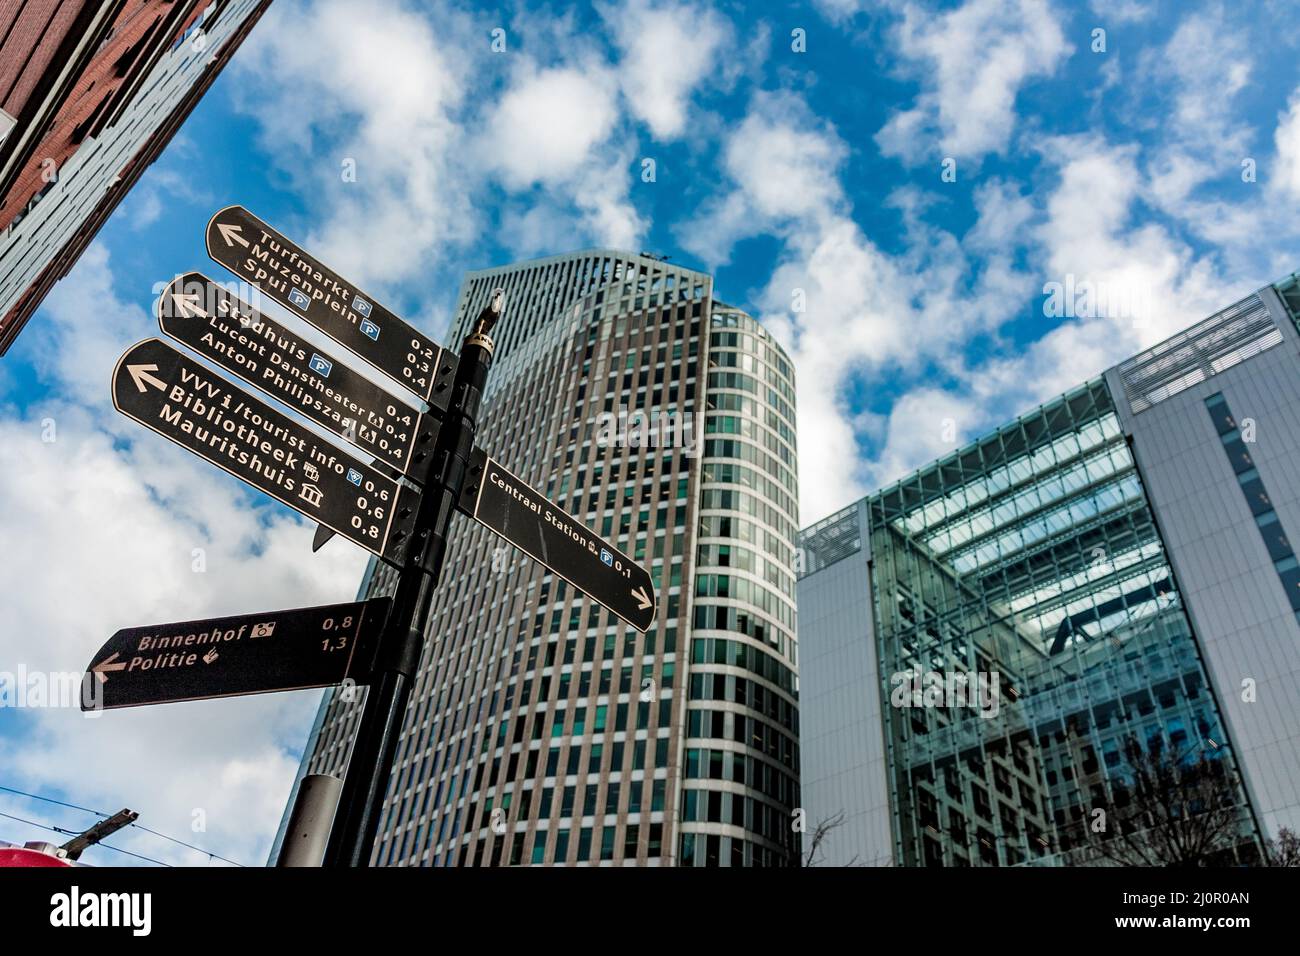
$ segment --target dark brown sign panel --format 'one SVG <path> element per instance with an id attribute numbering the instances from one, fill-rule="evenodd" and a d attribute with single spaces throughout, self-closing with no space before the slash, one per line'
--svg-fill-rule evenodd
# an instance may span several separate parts
<path id="1" fill-rule="evenodd" d="M 519 479 L 480 449 L 475 449 L 469 479 L 460 503 L 460 509 L 537 560 L 641 632 L 652 626 L 656 611 L 655 594 L 651 575 L 624 553 L 547 500 L 543 495 Z"/>
<path id="2" fill-rule="evenodd" d="M 455 362 L 454 356 L 241 206 L 224 207 L 211 218 L 206 231 L 206 247 L 211 258 L 359 356 L 368 361 L 439 410 L 446 410 Z"/>
<path id="3" fill-rule="evenodd" d="M 367 684 L 371 656 L 384 623 L 389 601 L 385 599 L 124 629 L 115 633 L 96 654 L 87 669 L 82 697 L 82 710 L 104 709 L 329 686 L 348 679 Z"/>
<path id="4" fill-rule="evenodd" d="M 177 277 L 159 297 L 156 308 L 162 332 L 399 471 L 423 478 L 427 473 L 439 426 L 436 420 L 421 413 L 280 324 L 257 311 L 228 290 L 199 273 L 193 272 Z"/>
<path id="5" fill-rule="evenodd" d="M 398 565 L 413 524 L 415 492 L 348 454 L 275 409 L 218 376 L 161 340 L 151 339 L 134 345 L 120 358 L 111 378 L 114 407 L 134 420 L 386 560 Z"/>

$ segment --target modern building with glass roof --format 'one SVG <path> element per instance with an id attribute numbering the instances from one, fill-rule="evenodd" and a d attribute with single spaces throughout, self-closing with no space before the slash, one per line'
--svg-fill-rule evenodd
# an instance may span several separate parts
<path id="1" fill-rule="evenodd" d="M 1295 276 L 1262 290 L 802 532 L 800 586 L 802 804 L 810 826 L 829 824 L 816 863 L 945 866 L 1123 863 L 1120 841 L 1160 843 L 1143 780 L 1213 780 L 1215 832 L 1202 849 L 1200 863 L 1257 863 L 1281 828 L 1300 829 L 1300 570 L 1286 531 L 1300 528 L 1300 378 L 1300 287 Z M 1176 818 L 1208 800 L 1201 791 L 1170 812 Z"/>

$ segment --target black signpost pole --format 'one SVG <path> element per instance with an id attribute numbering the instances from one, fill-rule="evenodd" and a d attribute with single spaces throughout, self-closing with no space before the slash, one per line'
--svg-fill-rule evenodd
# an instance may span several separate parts
<path id="1" fill-rule="evenodd" d="M 438 435 L 432 472 L 418 506 L 413 539 L 398 578 L 393 603 L 376 655 L 371 684 L 353 747 L 323 866 L 368 866 L 414 680 L 423 649 L 428 615 L 443 566 L 451 520 L 465 484 L 472 455 L 480 405 L 492 359 L 493 343 L 488 334 L 501 313 L 500 292 L 480 315 L 475 329 L 463 342 L 446 417 Z"/>

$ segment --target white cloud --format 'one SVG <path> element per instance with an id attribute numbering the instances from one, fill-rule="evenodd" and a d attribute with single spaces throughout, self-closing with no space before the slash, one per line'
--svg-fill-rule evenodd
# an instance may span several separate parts
<path id="1" fill-rule="evenodd" d="M 676 28 L 669 7 L 644 7 L 646 35 L 635 38 L 624 61 L 611 65 L 597 40 L 571 15 L 541 17 L 520 10 L 508 28 L 506 53 L 495 53 L 485 24 L 443 1 L 417 12 L 396 0 L 375 0 L 359 18 L 354 5 L 338 0 L 310 4 L 281 0 L 236 60 L 237 105 L 260 123 L 259 143 L 278 160 L 300 194 L 312 196 L 318 221 L 275 224 L 356 282 L 379 285 L 369 290 L 401 313 L 404 303 L 385 298 L 385 290 L 455 289 L 471 252 L 492 229 L 500 243 L 520 254 L 536 251 L 542 221 L 553 227 L 550 250 L 594 244 L 635 248 L 648 226 L 632 199 L 639 180 L 637 145 L 621 106 L 642 110 L 653 131 L 668 135 L 675 103 L 685 110 L 689 93 L 704 76 L 702 62 L 727 27 L 725 21 L 707 13 L 704 34 L 692 33 L 671 71 L 650 59 Z M 428 304 L 416 290 L 417 305 L 445 316 L 449 296 Z M 517 235 L 498 227 L 514 223 L 525 228 Z M 356 181 L 343 181 L 353 167 Z M 483 210 L 496 207 L 500 220 Z"/>
<path id="2" fill-rule="evenodd" d="M 638 180 L 634 142 L 618 135 L 617 82 L 613 71 L 591 58 L 583 64 L 540 69 L 529 59 L 517 67 L 509 87 L 488 118 L 474 146 L 485 168 L 490 169 L 511 193 L 503 203 L 503 222 L 524 228 L 519 237 L 506 230 L 498 238 L 518 255 L 540 251 L 538 227 L 544 223 L 549 233 L 550 252 L 577 247 L 587 241 L 614 248 L 635 249 L 647 225 L 630 200 L 632 184 Z"/>
<path id="3" fill-rule="evenodd" d="M 524 68 L 494 110 L 481 148 L 508 188 L 521 189 L 536 184 L 553 185 L 567 180 L 590 161 L 594 148 L 610 135 L 617 117 L 613 75 L 600 66 L 536 69 L 530 64 Z"/>
<path id="4" fill-rule="evenodd" d="M 259 121 L 261 143 L 323 216 L 310 231 L 297 231 L 292 223 L 275 223 L 354 281 L 387 285 L 428 276 L 454 256 L 455 248 L 479 235 L 470 200 L 465 134 L 459 122 L 476 49 L 490 56 L 484 37 L 459 12 L 441 3 L 432 12 L 439 24 L 393 0 L 373 0 L 358 17 L 356 5 L 339 0 L 312 3 L 276 3 L 234 61 L 237 105 Z M 356 181 L 344 180 L 351 166 Z"/>
<path id="5" fill-rule="evenodd" d="M 834 24 L 843 26 L 859 13 L 869 9 L 869 4 L 864 0 L 814 0 L 814 5 L 822 16 Z"/>
<path id="6" fill-rule="evenodd" d="M 1133 23 L 1147 20 L 1156 13 L 1156 5 L 1154 0 L 1090 0 L 1089 8 L 1102 19 L 1101 26 L 1105 27 L 1112 23 Z"/>
<path id="7" fill-rule="evenodd" d="M 972 435 L 979 432 L 973 427 L 979 424 L 980 410 L 963 397 L 937 388 L 920 387 L 898 398 L 891 406 L 881 453 L 872 461 L 870 472 L 879 479 L 878 484 L 883 485 L 905 475 L 920 466 L 953 451 Z"/>
<path id="8" fill-rule="evenodd" d="M 1258 284 L 1258 262 L 1248 271 L 1224 263 L 1148 215 L 1154 190 L 1135 146 L 1116 145 L 1099 136 L 1056 137 L 1038 142 L 1046 183 L 1034 193 L 1010 180 L 991 178 L 974 188 L 975 223 L 959 237 L 928 222 L 946 198 L 942 189 L 897 188 L 885 201 L 900 214 L 903 241 L 898 251 L 886 252 L 858 227 L 839 182 L 845 149 L 835 130 L 812 115 L 797 97 L 759 95 L 724 146 L 726 185 L 679 234 L 682 244 L 709 261 L 725 261 L 738 241 L 753 235 L 775 235 L 784 244 L 770 281 L 758 294 L 759 315 L 791 353 L 798 375 L 802 521 L 806 523 L 956 447 L 960 441 L 1099 373 L 1103 369 L 1226 305 Z M 1016 340 L 1024 340 L 1025 307 L 1037 300 L 1047 282 L 1068 279 L 1106 289 L 1122 308 L 1076 317 L 1041 315 L 1036 339 L 1007 348 L 997 339 L 1004 324 L 1017 321 Z M 861 413 L 862 398 L 877 380 L 916 381 L 884 415 Z M 987 337 L 987 357 L 971 365 L 966 349 L 975 335 Z M 792 311 L 797 298 L 806 301 L 806 312 Z M 864 442 L 879 449 L 864 461 Z"/>
<path id="9" fill-rule="evenodd" d="M 831 214 L 844 203 L 843 194 L 837 176 L 848 150 L 833 130 L 815 118 L 802 99 L 788 94 L 758 93 L 745 117 L 727 138 L 721 163 L 733 187 L 707 202 L 700 217 L 678 229 L 678 237 L 684 248 L 712 264 L 726 262 L 736 241 L 761 233 L 806 227 Z"/>
<path id="10" fill-rule="evenodd" d="M 97 242 L 88 247 L 71 275 L 56 285 L 46 299 L 38 332 L 19 340 L 21 352 L 47 380 L 57 381 L 62 391 L 83 406 L 101 408 L 108 404 L 108 388 L 110 376 L 119 355 L 131 342 L 158 334 L 157 324 L 145 310 L 118 298 L 114 290 L 107 247 Z M 42 341 L 38 348 L 35 340 L 39 334 Z"/>
<path id="11" fill-rule="evenodd" d="M 1252 132 L 1242 119 L 1234 99 L 1246 88 L 1252 69 L 1249 40 L 1244 29 L 1217 4 L 1185 16 L 1164 47 L 1145 50 L 1139 60 L 1138 88 L 1155 92 L 1161 113 L 1160 134 L 1147 150 L 1152 202 L 1167 214 L 1198 223 L 1200 207 L 1192 202 L 1193 193 L 1210 179 L 1233 176 L 1246 153 Z"/>
<path id="12" fill-rule="evenodd" d="M 1006 183 L 994 182 L 978 191 L 979 220 L 968 236 L 972 249 L 985 252 L 985 263 L 977 270 L 959 239 L 922 221 L 928 199 L 914 189 L 899 189 L 886 201 L 900 212 L 907 240 L 905 252 L 894 256 L 881 250 L 855 222 L 838 178 L 848 149 L 833 128 L 817 119 L 802 100 L 790 94 L 759 94 L 724 146 L 727 188 L 702 208 L 699 218 L 680 227 L 679 242 L 709 262 L 725 261 L 737 241 L 752 235 L 776 235 L 784 244 L 770 281 L 758 294 L 759 316 L 791 353 L 797 374 L 802 523 L 812 522 L 866 491 L 879 469 L 861 458 L 858 433 L 868 426 L 854 408 L 854 379 L 918 370 L 929 359 L 957 354 L 970 335 L 1005 318 L 1005 302 L 1029 295 L 1026 279 L 997 247 L 1023 232 L 1033 215 L 1027 200 Z M 806 304 L 803 312 L 793 311 L 799 298 Z"/>
<path id="13" fill-rule="evenodd" d="M 907 61 L 906 75 L 919 77 L 922 88 L 913 107 L 895 113 L 877 135 L 877 142 L 883 154 L 897 156 L 910 163 L 936 162 L 943 157 L 977 160 L 988 153 L 1003 153 L 1009 143 L 1016 124 L 1015 102 L 1021 88 L 1033 78 L 1051 76 L 1072 50 L 1050 5 L 1042 0 L 968 0 L 959 7 L 941 14 L 925 4 L 907 3 L 894 37 L 899 55 Z"/>
<path id="14" fill-rule="evenodd" d="M 1278 186 L 1293 199 L 1300 199 L 1300 87 L 1291 96 L 1285 111 L 1279 115 L 1279 121 L 1274 134 L 1274 141 L 1277 154 L 1277 169 L 1274 178 Z"/>
<path id="15" fill-rule="evenodd" d="M 987 228 L 977 228 L 990 243 L 1009 241 L 1017 229 L 1027 230 L 1032 258 L 1039 267 L 1041 281 L 1088 283 L 1149 307 L 1116 314 L 1101 312 L 1070 318 L 1039 317 L 1044 329 L 1036 339 L 971 365 L 961 354 L 946 356 L 943 369 L 952 384 L 942 389 L 923 383 L 898 398 L 892 405 L 886 441 L 865 471 L 874 487 L 889 483 L 982 432 L 1101 373 L 1105 369 L 1237 300 L 1262 284 L 1257 261 L 1240 270 L 1223 269 L 1214 250 L 1199 252 L 1162 226 L 1143 217 L 1141 202 L 1147 192 L 1136 147 L 1117 147 L 1101 137 L 1078 136 L 1045 142 L 1043 152 L 1056 166 L 1056 182 L 1048 188 L 1041 213 L 1027 211 L 1021 198 L 1001 186 L 986 195 Z M 944 418 L 954 419 L 959 440 L 949 444 L 935 439 Z"/>
<path id="16" fill-rule="evenodd" d="M 686 130 L 692 92 L 709 77 L 723 75 L 733 37 L 729 22 L 710 9 L 686 3 L 652 3 L 648 0 L 638 0 L 633 3 L 601 8 L 602 17 L 612 30 L 615 43 L 622 55 L 618 65 L 619 81 L 630 112 L 648 126 L 656 140 L 677 139 Z"/>

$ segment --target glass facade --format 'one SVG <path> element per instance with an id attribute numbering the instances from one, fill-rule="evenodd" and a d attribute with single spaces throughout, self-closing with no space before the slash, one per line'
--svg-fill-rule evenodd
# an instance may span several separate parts
<path id="1" fill-rule="evenodd" d="M 874 629 L 879 661 L 895 863 L 960 866 L 1099 863 L 1098 842 L 1115 834 L 1105 814 L 1121 814 L 1129 799 L 1125 748 L 1131 741 L 1191 760 L 1206 754 L 1225 768 L 1237 812 L 1235 830 L 1223 846 L 1223 861 L 1254 858 L 1259 840 L 1232 750 L 1147 499 L 1104 379 L 1097 379 L 959 450 L 868 499 Z"/>
<path id="2" fill-rule="evenodd" d="M 594 250 L 472 273 L 464 284 L 450 341 L 457 344 L 498 285 L 507 297 L 477 442 L 545 495 L 644 564 L 655 580 L 659 607 L 656 625 L 642 635 L 474 522 L 454 520 L 448 570 L 436 595 L 427 645 L 403 733 L 374 858 L 378 865 L 787 865 L 798 857 L 790 822 L 797 789 L 793 542 L 797 527 L 792 380 L 789 362 L 752 318 L 713 302 L 711 277 L 649 257 Z M 340 772 L 360 707 L 336 694 L 327 702 L 306 760 L 308 772 Z M 369 585 L 374 595 L 392 588 L 392 571 L 379 567 Z"/>
<path id="3" fill-rule="evenodd" d="M 680 854 L 682 865 L 786 865 L 799 853 L 789 810 L 798 804 L 798 733 L 793 552 L 798 520 L 793 378 L 789 361 L 758 323 L 744 313 L 715 304 L 711 319 L 695 587 Z"/>

